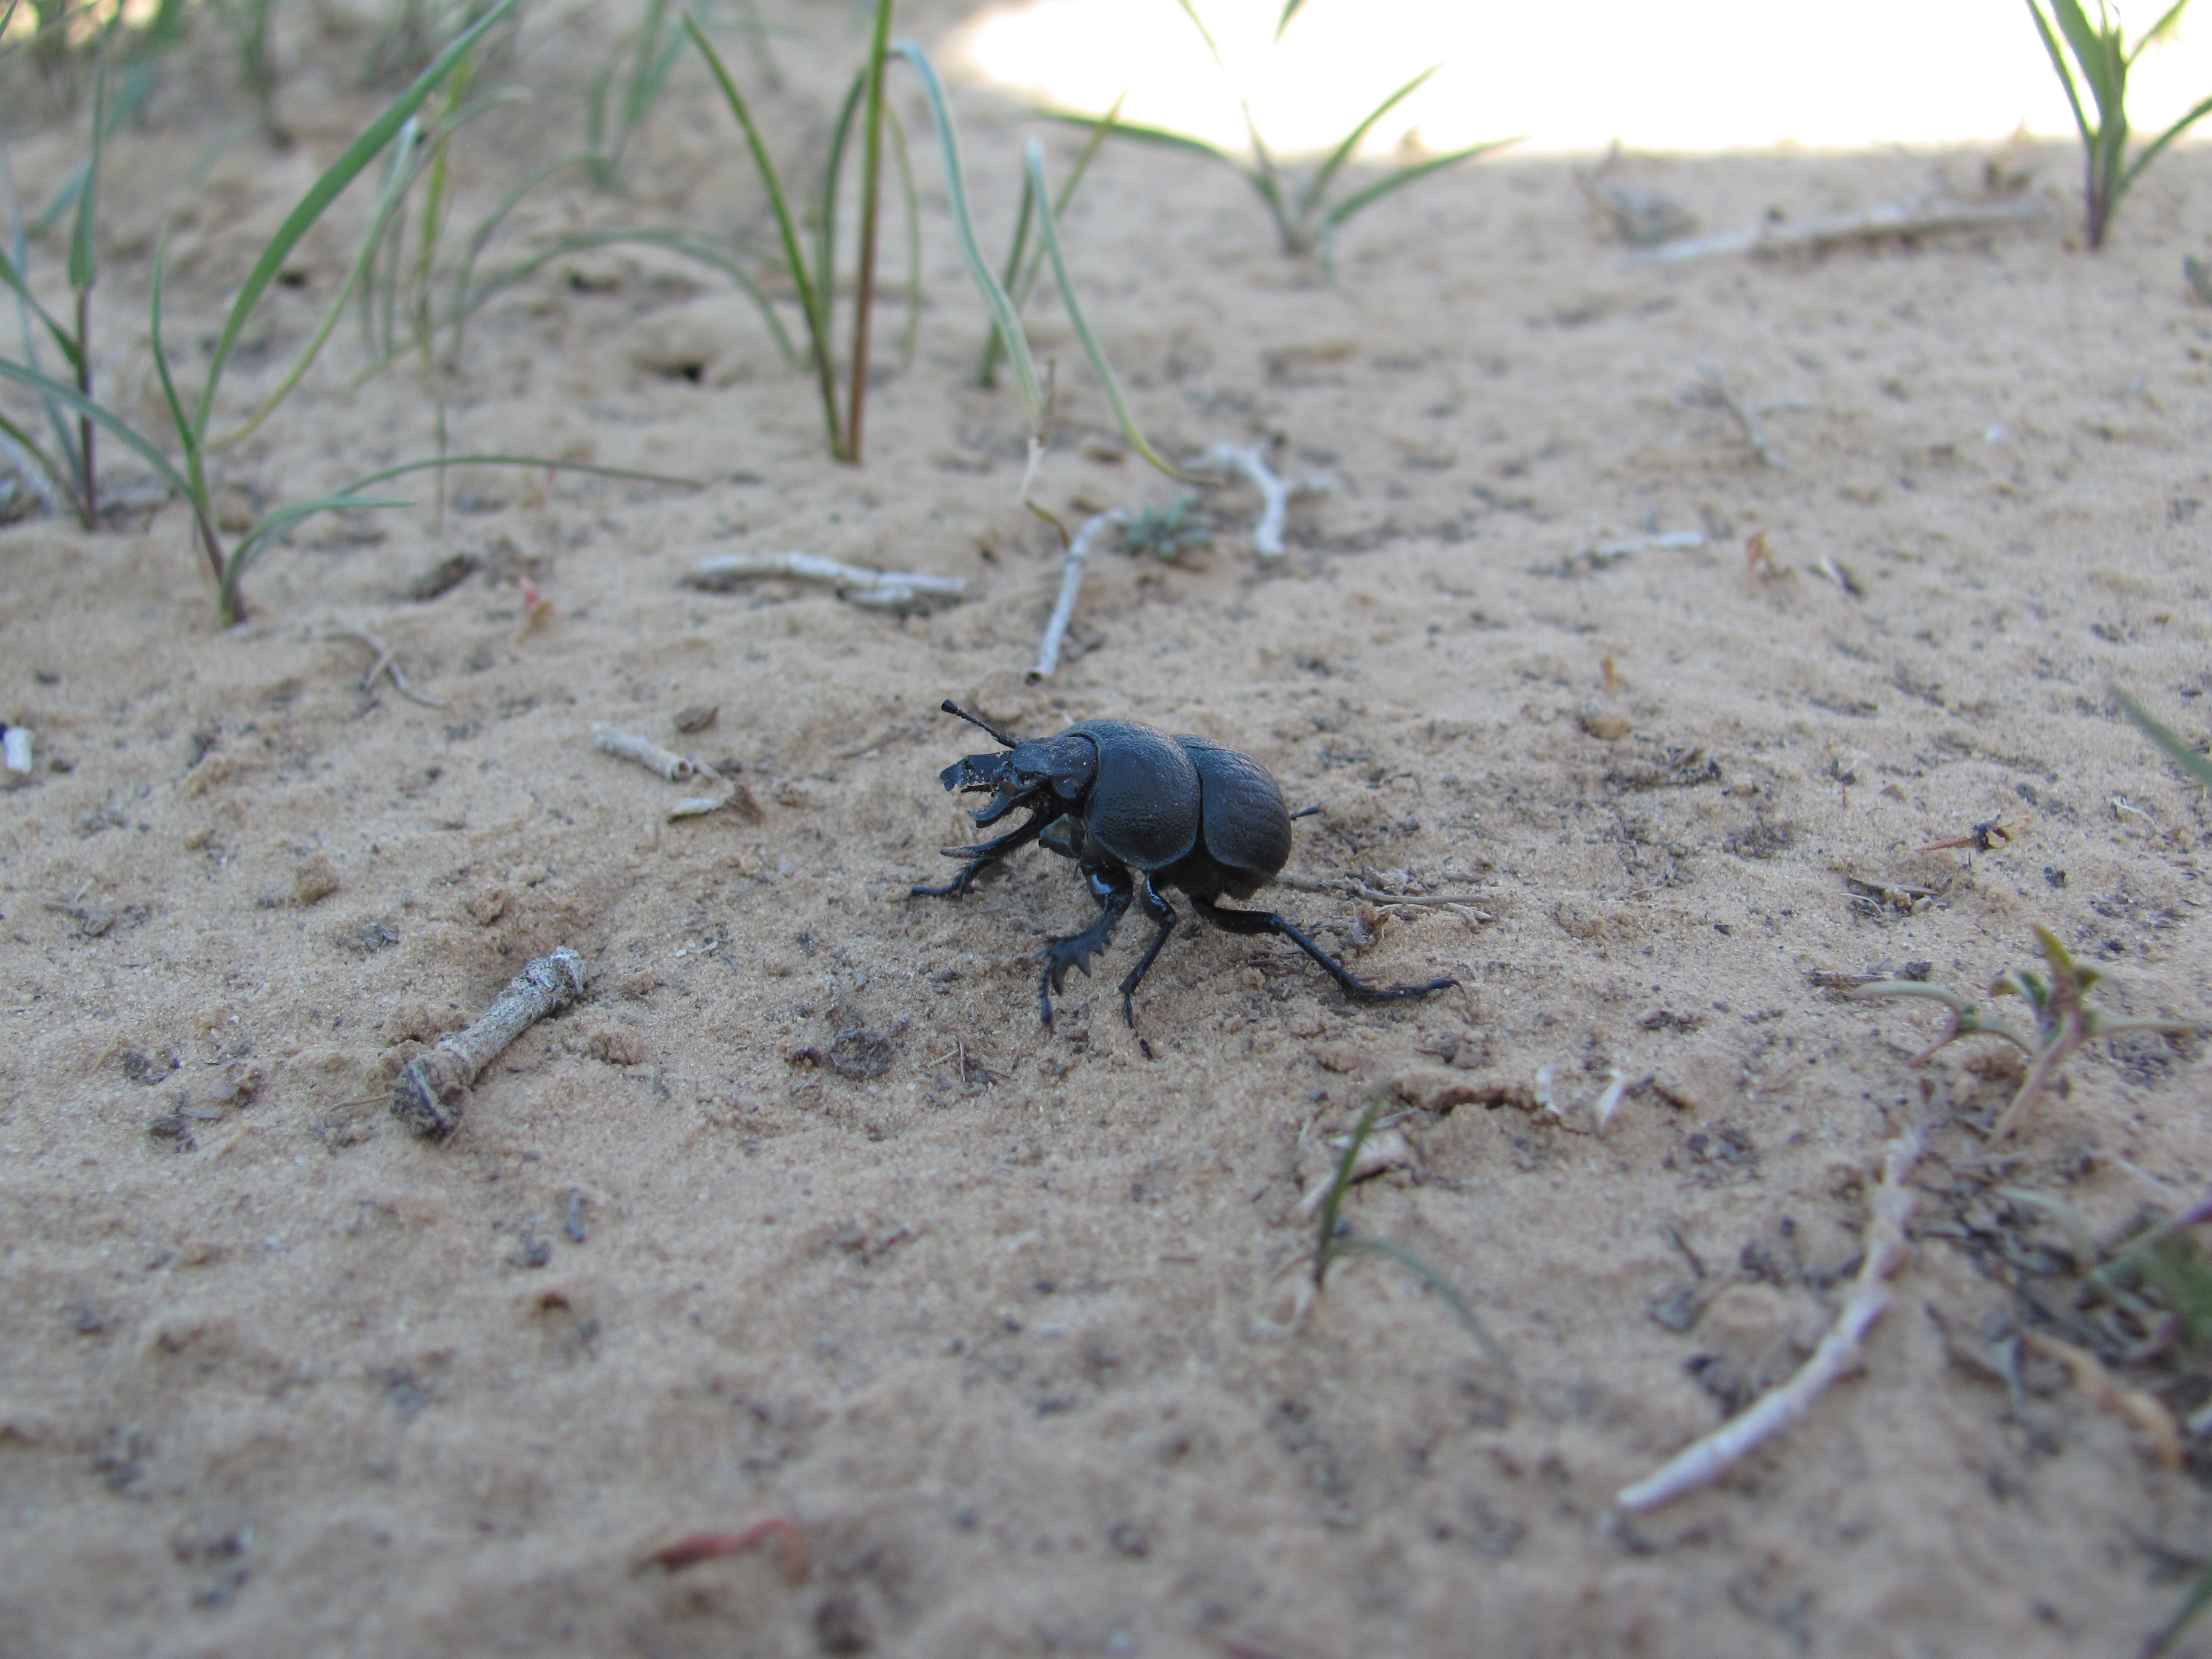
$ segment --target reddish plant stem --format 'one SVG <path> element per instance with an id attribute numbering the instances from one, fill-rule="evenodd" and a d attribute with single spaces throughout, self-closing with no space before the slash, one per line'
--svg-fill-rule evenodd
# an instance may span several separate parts
<path id="1" fill-rule="evenodd" d="M 893 0 L 879 0 L 870 46 L 863 143 L 860 232 L 848 411 L 843 459 L 856 465 L 861 461 L 865 404 L 869 366 L 869 340 L 874 295 L 879 215 L 884 112 L 883 88 Z"/>

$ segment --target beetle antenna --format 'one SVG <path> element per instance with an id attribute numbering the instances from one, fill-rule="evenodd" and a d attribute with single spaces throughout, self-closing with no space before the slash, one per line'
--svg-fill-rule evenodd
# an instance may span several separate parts
<path id="1" fill-rule="evenodd" d="M 984 731 L 1006 748 L 1012 749 L 1018 746 L 1018 740 L 1008 735 L 987 721 L 961 708 L 948 698 L 941 703 L 942 711 L 952 714 Z"/>

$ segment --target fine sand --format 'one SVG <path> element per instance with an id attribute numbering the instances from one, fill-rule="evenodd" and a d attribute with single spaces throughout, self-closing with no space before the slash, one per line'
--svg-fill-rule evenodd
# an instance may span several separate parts
<path id="1" fill-rule="evenodd" d="M 1249 443 L 1328 487 L 1295 501 L 1281 557 L 1255 557 L 1249 485 L 1194 491 L 1213 542 L 1171 562 L 1101 546 L 1054 678 L 1024 679 L 1060 579 L 1054 533 L 1023 508 L 1019 405 L 974 383 L 983 316 L 956 254 L 935 147 L 897 70 L 923 202 L 920 333 L 903 366 L 905 225 L 891 209 L 864 466 L 828 459 L 815 395 L 721 276 L 659 250 L 612 247 L 551 262 L 478 315 L 445 393 L 451 450 L 564 456 L 707 480 L 698 489 L 483 467 L 403 483 L 414 507 L 313 520 L 248 576 L 249 620 L 222 632 L 181 510 L 112 443 L 112 526 L 32 515 L 0 532 L 0 718 L 33 729 L 36 769 L 0 805 L 0 1653 L 1104 1656 L 2128 1654 L 2172 1613 L 2212 1539 L 2203 1453 L 2163 1467 L 2154 1429 L 2212 1397 L 2212 1366 L 2147 1304 L 2085 1294 L 2094 1256 L 2212 1178 L 2197 1042 L 2142 1034 L 2084 1049 L 2004 1146 L 1986 1139 L 2021 1067 L 1986 1037 L 1911 1063 L 1941 1028 L 1932 1004 L 1847 1000 L 1848 976 L 1911 969 L 1972 993 L 2035 959 L 2035 923 L 2103 969 L 2108 1011 L 2209 1021 L 2201 798 L 2112 707 L 2116 682 L 2198 742 L 2208 727 L 2212 317 L 2182 277 L 2212 222 L 2212 154 L 2182 149 L 2146 175 L 2100 255 L 2081 248 L 2071 149 L 1624 159 L 1606 181 L 1667 196 L 1713 231 L 2013 185 L 2038 221 L 1804 254 L 1633 266 L 1565 161 L 1490 157 L 1378 204 L 1346 234 L 1337 283 L 1279 251 L 1255 197 L 1203 159 L 1109 146 L 1066 220 L 1070 261 L 1146 433 L 1170 456 Z M 1072 865 L 1026 850 L 957 902 L 905 896 L 976 832 L 936 775 L 989 741 L 936 710 L 946 696 L 1026 736 L 1121 717 L 1248 750 L 1306 807 L 1275 903 L 1373 981 L 1459 980 L 1427 1001 L 1352 1005 L 1289 945 L 1182 923 L 1121 1023 L 1115 987 L 1148 937 L 1139 918 L 1040 1026 L 1036 951 L 1095 913 Z M 109 157 L 96 310 L 100 384 L 134 419 L 158 415 L 144 319 L 154 236 L 172 209 L 167 335 L 191 376 L 263 240 L 385 96 L 357 89 L 365 42 L 299 15 L 277 101 L 295 147 L 234 143 L 187 196 L 210 138 L 245 109 L 213 45 L 198 46 Z M 1911 1253 L 1858 1372 L 1712 1489 L 1632 1520 L 1614 1495 L 1798 1367 L 1849 1293 L 1885 1142 L 1923 1134 Z M 350 317 L 300 393 L 216 465 L 234 521 L 436 448 L 432 389 L 412 358 L 370 380 Z M 729 115 L 687 64 L 602 194 L 571 176 L 530 198 L 489 258 L 593 227 L 768 227 Z M 499 1057 L 441 1144 L 389 1115 L 398 1069 L 556 946 L 589 964 L 589 994 Z M 580 142 L 581 91 L 613 37 L 590 12 L 532 24 L 531 101 L 489 118 L 456 153 L 456 226 L 473 225 L 531 159 Z M 1040 501 L 1068 520 L 1182 493 L 1127 453 L 1057 307 L 1033 319 L 1058 388 Z M 1378 1096 L 1400 1157 L 1342 1212 L 1448 1280 L 1510 1359 L 1501 1368 L 1402 1266 L 1348 1255 L 1311 1304 L 1310 1191 Z M 357 191 L 271 290 L 223 396 L 234 420 L 276 382 L 340 282 L 368 210 Z M 790 550 L 966 580 L 961 602 L 902 617 L 796 583 L 687 586 L 704 556 Z M 832 7 L 775 45 L 787 86 L 759 97 L 780 154 L 815 157 L 857 48 Z M 955 82 L 986 247 L 1011 234 L 1022 138 L 1043 132 L 1060 177 L 1081 138 Z M 678 784 L 593 749 L 603 721 L 732 772 L 738 805 L 672 822 Z M 23 199 L 43 203 L 76 161 L 81 123 L 15 113 L 9 142 Z M 671 1540 L 782 1517 L 805 1542 L 803 1584 L 779 1551 L 653 1566 Z M 1707 391 L 1710 364 L 1758 415 L 1771 465 Z M 935 51 L 962 20 L 943 6 L 902 20 Z M 337 629 L 380 637 L 421 705 Z M 2055 1358 L 2051 1338 L 2105 1360 L 2109 1386 Z M 422 579 L 458 554 L 475 572 L 434 598 Z M 1995 822 L 1990 850 L 1925 848 Z"/>

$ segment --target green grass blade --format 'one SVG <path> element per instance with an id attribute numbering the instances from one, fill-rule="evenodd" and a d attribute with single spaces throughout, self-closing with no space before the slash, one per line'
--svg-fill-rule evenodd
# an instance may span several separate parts
<path id="1" fill-rule="evenodd" d="M 106 33 L 103 32 L 97 49 L 91 134 L 91 146 L 77 199 L 68 258 L 68 278 L 72 289 L 81 294 L 93 287 L 96 276 L 94 233 L 99 176 L 106 135 Z"/>
<path id="2" fill-rule="evenodd" d="M 1021 284 L 1024 255 L 1034 212 L 1032 186 L 1024 171 L 1015 227 L 1006 264 L 1000 274 L 1001 285 L 1006 288 L 1018 311 L 1024 301 L 1027 291 Z M 988 331 L 977 375 L 977 385 L 986 389 L 995 389 L 997 364 L 1004 349 L 1000 332 L 994 327 Z M 1033 283 L 1036 267 L 1032 261 L 1028 271 Z"/>
<path id="3" fill-rule="evenodd" d="M 1325 161 L 1299 195 L 1298 210 L 1302 219 L 1318 209 L 1330 184 L 1373 127 L 1390 111 L 1434 76 L 1442 65 L 1434 64 L 1386 97 L 1347 135 Z"/>
<path id="4" fill-rule="evenodd" d="M 1027 304 L 1047 254 L 1041 240 L 1024 262 L 1023 254 L 1033 215 L 1031 185 L 1025 169 L 1015 234 L 1003 278 L 1018 313 Z M 1064 216 L 1078 188 L 1110 132 L 1115 131 L 1127 94 L 1126 90 L 1103 117 L 1090 124 L 1091 132 L 1053 205 L 1056 215 Z M 995 370 L 1001 347 L 1000 337 L 994 329 L 988 339 L 977 383 L 988 388 L 995 386 Z"/>
<path id="5" fill-rule="evenodd" d="M 0 434 L 11 441 L 23 454 L 36 464 L 56 493 L 70 501 L 73 508 L 79 507 L 75 495 L 75 467 L 55 461 L 22 428 L 3 416 L 0 416 Z M 46 502 L 49 507 L 52 505 L 51 496 Z"/>
<path id="6" fill-rule="evenodd" d="M 1327 1269 L 1343 1242 L 1337 1237 L 1337 1223 L 1341 1204 L 1351 1184 L 1358 1152 L 1372 1133 L 1382 1110 L 1382 1097 L 1379 1095 L 1371 1100 L 1358 1121 L 1340 1156 L 1320 1212 L 1315 1258 L 1314 1282 L 1317 1290 L 1324 1285 Z"/>
<path id="7" fill-rule="evenodd" d="M 0 377 L 21 385 L 88 418 L 133 449 L 181 495 L 190 497 L 193 493 L 188 482 L 161 450 L 110 410 L 78 392 L 75 387 L 9 359 L 0 358 Z"/>
<path id="8" fill-rule="evenodd" d="M 1279 44 L 1291 22 L 1305 3 L 1305 0 L 1285 0 L 1273 36 L 1274 42 Z"/>
<path id="9" fill-rule="evenodd" d="M 428 458 L 383 469 L 344 485 L 340 493 L 349 496 L 386 480 L 419 471 L 467 465 L 504 465 L 567 471 L 689 489 L 703 488 L 702 481 L 693 478 L 568 459 L 497 453 Z"/>
<path id="10" fill-rule="evenodd" d="M 787 362 L 796 364 L 798 352 L 768 295 L 741 266 L 724 251 L 693 234 L 679 230 L 647 228 L 574 234 L 562 238 L 487 279 L 465 302 L 466 309 L 448 320 L 458 323 L 461 317 L 472 313 L 503 290 L 524 280 L 550 261 L 568 253 L 594 247 L 629 244 L 661 246 L 696 260 L 724 274 L 754 302 Z"/>
<path id="11" fill-rule="evenodd" d="M 2212 788 L 2212 758 L 2199 751 L 2179 733 L 2155 718 L 2146 707 L 2130 694 L 2115 686 L 2111 692 L 2124 714 L 2146 734 L 2192 781 L 2201 786 Z"/>
<path id="12" fill-rule="evenodd" d="M 291 392 L 310 368 L 340 321 L 352 296 L 371 281 L 374 263 L 384 246 L 393 216 L 404 208 L 404 199 L 420 170 L 393 167 L 381 181 L 369 228 L 345 276 L 313 334 L 283 380 L 236 429 L 210 441 L 210 448 L 232 447 L 249 436 Z M 403 161 L 402 151 L 395 149 L 394 162 Z"/>
<path id="13" fill-rule="evenodd" d="M 1162 148 L 1176 149 L 1205 156 L 1243 174 L 1249 169 L 1233 155 L 1199 138 L 1170 130 L 1116 120 L 1112 129 L 1113 135 Z M 1063 112 L 1040 109 L 1031 112 L 1042 118 L 1096 129 L 1100 118 Z"/>
<path id="14" fill-rule="evenodd" d="M 1308 227 L 1297 221 L 1281 189 L 1277 166 L 1258 129 L 1248 101 L 1240 105 L 1255 159 L 1255 166 L 1238 168 L 1263 201 L 1275 223 L 1286 252 L 1303 252 L 1309 245 Z"/>
<path id="15" fill-rule="evenodd" d="M 921 301 L 922 246 L 918 198 L 912 161 L 903 125 L 894 108 L 887 111 L 907 234 L 907 318 L 901 341 L 900 359 L 902 370 L 911 369 L 917 348 Z"/>
<path id="16" fill-rule="evenodd" d="M 355 507 L 398 507 L 412 504 L 407 501 L 393 498 L 378 498 L 342 494 L 275 509 L 258 519 L 234 547 L 226 565 L 224 593 L 234 603 L 239 580 L 260 555 L 304 520 L 318 513 Z"/>
<path id="17" fill-rule="evenodd" d="M 1032 355 L 1009 295 L 984 260 L 975 236 L 968 205 L 956 136 L 940 82 L 921 49 L 910 41 L 892 44 L 890 53 L 906 60 L 921 82 L 936 130 L 956 239 L 970 276 L 983 299 L 1002 337 L 1024 404 L 1031 439 L 1042 439 L 1045 421 L 1045 401 Z M 1044 200 L 1041 183 L 1032 186 L 1039 191 L 1040 205 Z"/>
<path id="18" fill-rule="evenodd" d="M 1333 1240 L 1335 1254 L 1364 1252 L 1384 1256 L 1408 1270 L 1431 1291 L 1438 1297 L 1496 1366 L 1510 1374 L 1511 1368 L 1508 1356 L 1458 1291 L 1441 1273 L 1413 1252 L 1389 1239 L 1370 1235 L 1348 1234 Z"/>
<path id="19" fill-rule="evenodd" d="M 1092 126 L 1091 133 L 1053 203 L 1054 215 L 1064 217 L 1082 180 L 1110 133 L 1115 131 L 1120 112 L 1127 95 L 1126 91 Z M 1009 287 L 1017 308 L 1024 305 L 1033 289 L 1046 254 L 1042 242 L 1031 254 L 1018 286 Z M 1024 173 L 1024 201 L 1026 204 L 1030 184 Z"/>
<path id="20" fill-rule="evenodd" d="M 729 73 L 692 16 L 687 11 L 683 17 L 684 27 L 705 58 L 745 137 L 756 166 L 769 193 L 781 236 L 788 273 L 799 294 L 814 351 L 818 385 L 833 449 L 838 440 L 839 421 L 829 340 L 828 294 L 810 283 L 797 232 L 779 177 L 750 113 Z"/>
<path id="21" fill-rule="evenodd" d="M 834 125 L 824 162 L 815 233 L 814 286 L 823 296 L 824 325 L 822 345 L 825 353 L 832 349 L 834 326 L 830 318 L 830 297 L 836 292 L 836 204 L 843 163 L 854 123 L 858 117 L 868 81 L 866 70 L 854 76 Z"/>
<path id="22" fill-rule="evenodd" d="M 1376 201 L 1435 173 L 1501 148 L 1520 142 L 1518 137 L 1478 143 L 1401 168 L 1340 202 L 1323 216 L 1325 224 L 1338 227 Z"/>
<path id="23" fill-rule="evenodd" d="M 0 252 L 0 283 L 11 290 L 46 329 L 73 370 L 79 366 L 81 360 L 79 349 L 73 336 L 38 302 L 14 264 L 3 252 Z"/>
<path id="24" fill-rule="evenodd" d="M 2081 104 L 2063 48 L 2038 0 L 2026 0 L 2028 9 L 2066 95 L 2084 146 L 2094 146 L 2094 136 Z"/>
<path id="25" fill-rule="evenodd" d="M 2212 1605 L 2212 1565 L 2208 1565 L 2195 1577 L 2175 1614 L 2146 1643 L 2140 1659 L 2161 1659 L 2208 1607 Z"/>
<path id="26" fill-rule="evenodd" d="M 1042 144 L 1033 139 L 1027 143 L 1026 156 L 1032 191 L 1038 206 L 1038 225 L 1067 317 L 1107 396 L 1125 440 L 1144 459 L 1164 474 L 1188 483 L 1212 482 L 1206 477 L 1183 471 L 1159 456 L 1146 439 L 1129 409 L 1118 380 L 1082 310 L 1064 261 L 1056 222 L 1044 180 Z"/>
<path id="27" fill-rule="evenodd" d="M 454 280 L 453 331 L 449 362 L 457 370 L 462 359 L 463 325 L 471 307 L 467 304 L 469 289 L 477 262 L 508 214 L 537 185 L 565 167 L 590 161 L 589 150 L 575 150 L 552 157 L 529 170 L 478 223 L 465 248 Z"/>
<path id="28" fill-rule="evenodd" d="M 2154 158 L 2192 125 L 2212 112 L 2212 97 L 2196 105 L 2142 151 L 2121 177 L 2115 192 L 2115 198 L 2124 193 Z"/>
<path id="29" fill-rule="evenodd" d="M 293 250 L 329 205 L 392 139 L 403 124 L 410 118 L 464 55 L 516 3 L 516 0 L 496 0 L 489 10 L 445 48 L 386 112 L 319 178 L 280 227 L 252 269 L 232 307 L 209 365 L 206 382 L 191 422 L 195 440 L 204 440 L 210 424 L 220 380 L 252 309 Z"/>
<path id="30" fill-rule="evenodd" d="M 1179 0 L 1182 9 L 1200 36 L 1218 69 L 1226 73 L 1225 63 L 1215 39 L 1199 15 L 1193 0 Z"/>
<path id="31" fill-rule="evenodd" d="M 2175 3 L 2147 31 L 2138 37 L 2134 50 L 2125 54 L 2127 63 L 2131 65 L 2148 46 L 2158 41 L 2174 27 L 2191 0 L 2175 0 Z"/>
<path id="32" fill-rule="evenodd" d="M 1518 137 L 1479 143 L 1401 168 L 1340 202 L 1323 216 L 1322 229 L 1322 261 L 1325 274 L 1332 283 L 1335 276 L 1335 239 L 1338 229 L 1359 212 L 1379 199 L 1447 167 L 1453 167 L 1490 151 L 1520 142 Z"/>

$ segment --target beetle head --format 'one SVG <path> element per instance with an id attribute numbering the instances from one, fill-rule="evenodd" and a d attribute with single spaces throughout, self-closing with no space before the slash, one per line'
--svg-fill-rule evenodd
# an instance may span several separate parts
<path id="1" fill-rule="evenodd" d="M 1069 732 L 1050 738 L 1018 740 L 956 707 L 948 699 L 943 708 L 986 731 L 1005 745 L 1007 752 L 967 756 L 939 773 L 945 789 L 963 793 L 988 793 L 993 798 L 970 814 L 979 827 L 992 824 L 1018 806 L 1075 803 L 1087 792 L 1097 769 L 1097 746 L 1089 737 Z"/>

